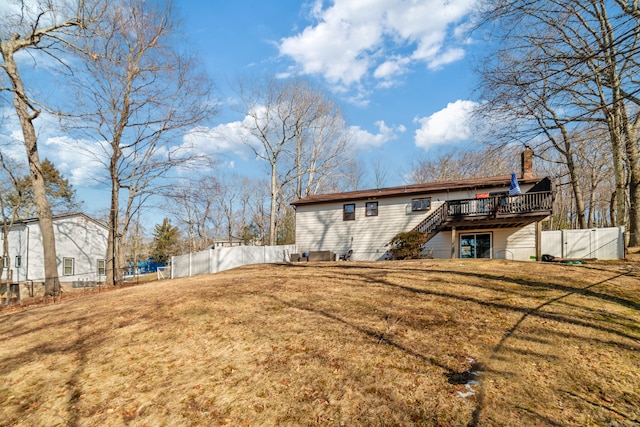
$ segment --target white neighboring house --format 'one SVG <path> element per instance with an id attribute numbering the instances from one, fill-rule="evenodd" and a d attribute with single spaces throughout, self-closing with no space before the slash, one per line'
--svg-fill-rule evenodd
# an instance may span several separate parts
<path id="1" fill-rule="evenodd" d="M 59 215 L 53 217 L 53 224 L 58 265 L 59 280 L 63 288 L 73 288 L 92 287 L 105 280 L 108 228 L 103 224 L 82 213 Z M 2 283 L 6 282 L 20 284 L 20 293 L 21 297 L 34 296 L 43 293 L 44 271 L 44 253 L 42 245 L 40 224 L 38 219 L 28 219 L 15 222 L 9 232 L 9 256 L 2 260 Z M 2 229 L 0 235 L 4 239 Z"/>
<path id="2" fill-rule="evenodd" d="M 425 255 L 437 258 L 502 258 L 518 260 L 541 259 L 540 222 L 552 213 L 553 195 L 550 179 L 532 176 L 532 151 L 526 150 L 522 156 L 522 170 L 518 179 L 521 195 L 509 195 L 511 175 L 423 184 L 331 194 L 310 196 L 291 203 L 296 209 L 296 244 L 299 252 L 316 251 L 331 251 L 341 254 L 349 253 L 351 260 L 380 260 L 388 258 L 388 244 L 398 232 L 414 230 L 427 232 L 429 240 L 423 247 Z"/>

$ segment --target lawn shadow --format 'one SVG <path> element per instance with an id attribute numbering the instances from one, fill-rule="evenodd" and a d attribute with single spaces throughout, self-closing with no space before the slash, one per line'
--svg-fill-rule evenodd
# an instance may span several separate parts
<path id="1" fill-rule="evenodd" d="M 503 337 L 500 341 L 493 349 L 488 359 L 489 361 L 498 355 L 503 350 L 506 343 L 515 333 L 526 319 L 532 316 L 541 316 L 540 311 L 545 307 L 559 301 L 576 294 L 593 297 L 596 294 L 589 292 L 590 289 L 625 275 L 628 273 L 621 273 L 581 288 L 570 288 L 571 290 L 562 295 L 553 298 L 523 313 L 511 328 L 506 331 Z M 476 406 L 473 412 L 471 421 L 469 422 L 468 427 L 475 427 L 479 424 L 481 414 L 484 408 L 485 388 L 485 383 L 481 380 L 476 402 Z M 595 327 L 603 332 L 614 333 L 636 341 L 639 337 L 628 336 L 617 331 L 601 327 Z M 626 307 L 633 307 L 639 305 L 636 303 L 623 300 Z M 621 303 L 619 298 L 604 298 L 610 302 Z M 558 424 L 550 420 L 546 419 L 544 420 L 553 425 Z M 594 327 L 594 325 L 585 324 L 581 326 Z M 576 322 L 582 325 L 584 322 Z M 558 287 L 562 289 L 567 287 Z M 570 323 L 576 324 L 575 321 Z"/>
<path id="2" fill-rule="evenodd" d="M 544 308 L 574 296 L 597 300 L 629 309 L 640 311 L 640 304 L 636 301 L 592 289 L 623 277 L 637 279 L 636 275 L 629 271 L 611 270 L 604 268 L 596 269 L 612 275 L 587 286 L 574 286 L 537 280 L 510 278 L 500 274 L 478 273 L 439 269 L 437 263 L 431 264 L 422 268 L 414 266 L 372 265 L 363 265 L 356 263 L 326 264 L 316 263 L 308 266 L 294 264 L 293 268 L 311 268 L 325 270 L 328 277 L 339 274 L 370 283 L 374 283 L 419 295 L 423 295 L 439 297 L 446 301 L 468 302 L 503 311 L 520 313 L 520 317 L 504 333 L 500 340 L 491 351 L 485 364 L 489 365 L 491 360 L 501 358 L 506 344 L 513 338 L 526 320 L 532 317 L 591 329 L 634 342 L 640 342 L 640 328 L 637 320 L 617 314 L 611 314 L 616 320 L 616 325 L 626 329 L 621 330 L 606 326 L 611 323 L 586 316 L 567 315 L 543 311 Z M 491 282 L 501 282 L 533 289 L 544 289 L 562 294 L 551 297 L 540 295 L 529 295 L 529 297 L 544 301 L 532 307 L 513 305 L 456 294 L 437 289 L 423 289 L 393 282 L 400 279 L 403 273 L 407 273 L 406 279 L 415 281 L 416 273 L 422 275 L 424 281 L 430 275 L 445 275 L 477 279 L 476 283 L 464 282 L 464 286 L 483 288 L 497 292 L 505 292 L 496 286 L 486 285 Z M 469 378 L 468 372 L 454 372 L 434 360 L 387 339 L 386 343 L 435 365 L 447 371 L 446 375 L 449 382 L 453 384 L 464 384 Z M 468 427 L 479 426 L 485 403 L 485 383 L 479 377 L 479 388 L 474 409 Z M 528 411 L 530 415 L 550 425 L 562 425 L 554 421 L 532 411 Z M 319 313 L 343 322 L 355 328 L 360 328 L 330 314 L 321 312 Z M 393 273 L 388 280 L 380 271 Z M 376 338 L 375 332 L 366 330 L 364 333 Z M 616 345 L 623 346 L 622 342 L 610 341 Z M 619 414 L 630 419 L 626 414 Z M 376 273 L 368 274 L 369 270 Z"/>

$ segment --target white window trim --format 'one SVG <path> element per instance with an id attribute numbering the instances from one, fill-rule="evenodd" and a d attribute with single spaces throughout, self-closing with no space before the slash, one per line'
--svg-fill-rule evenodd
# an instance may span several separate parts
<path id="1" fill-rule="evenodd" d="M 63 260 L 63 276 L 73 276 L 75 273 L 75 259 L 70 257 L 64 257 Z M 67 262 L 70 261 L 71 263 L 71 273 L 67 274 Z"/>

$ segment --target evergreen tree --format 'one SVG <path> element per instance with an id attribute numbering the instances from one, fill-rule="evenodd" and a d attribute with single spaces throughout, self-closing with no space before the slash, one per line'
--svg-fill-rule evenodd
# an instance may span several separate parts
<path id="1" fill-rule="evenodd" d="M 162 223 L 156 225 L 153 234 L 153 253 L 152 255 L 156 262 L 166 264 L 170 257 L 177 254 L 179 239 L 179 229 L 171 224 L 169 219 L 164 218 Z"/>
<path id="2" fill-rule="evenodd" d="M 32 218 L 37 216 L 31 174 L 27 173 L 20 175 L 23 171 L 20 166 L 10 159 L 0 156 L 0 202 L 2 209 L 3 221 Z M 79 204 L 76 198 L 76 191 L 50 160 L 45 159 L 41 164 L 43 176 L 45 180 L 45 192 L 53 214 L 60 214 L 79 210 Z"/>

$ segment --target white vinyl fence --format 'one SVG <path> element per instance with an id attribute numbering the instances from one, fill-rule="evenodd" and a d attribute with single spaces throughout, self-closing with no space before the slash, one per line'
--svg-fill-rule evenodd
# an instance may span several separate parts
<path id="1" fill-rule="evenodd" d="M 290 260 L 290 254 L 296 252 L 296 245 L 282 245 L 280 246 L 247 246 L 221 247 L 206 250 L 195 253 L 172 257 L 171 262 L 172 263 L 171 278 L 189 277 L 193 275 L 214 273 L 245 265 L 266 263 L 287 262 Z"/>
<path id="2" fill-rule="evenodd" d="M 600 260 L 604 260 L 623 259 L 625 255 L 624 250 L 624 227 L 611 227 L 609 228 L 546 231 L 542 232 L 542 254 L 546 254 L 561 258 L 578 258 L 585 259 L 594 258 Z"/>
<path id="3" fill-rule="evenodd" d="M 266 263 L 289 262 L 291 253 L 297 253 L 297 245 L 282 245 L 280 246 L 249 246 L 221 247 L 214 249 L 210 249 L 195 253 L 172 257 L 171 278 L 189 277 L 200 274 L 214 273 L 245 265 Z M 542 254 L 550 255 L 561 258 L 581 258 L 585 259 L 594 258 L 601 260 L 623 259 L 625 255 L 624 250 L 624 227 L 598 228 L 597 229 L 544 231 L 541 238 Z"/>

